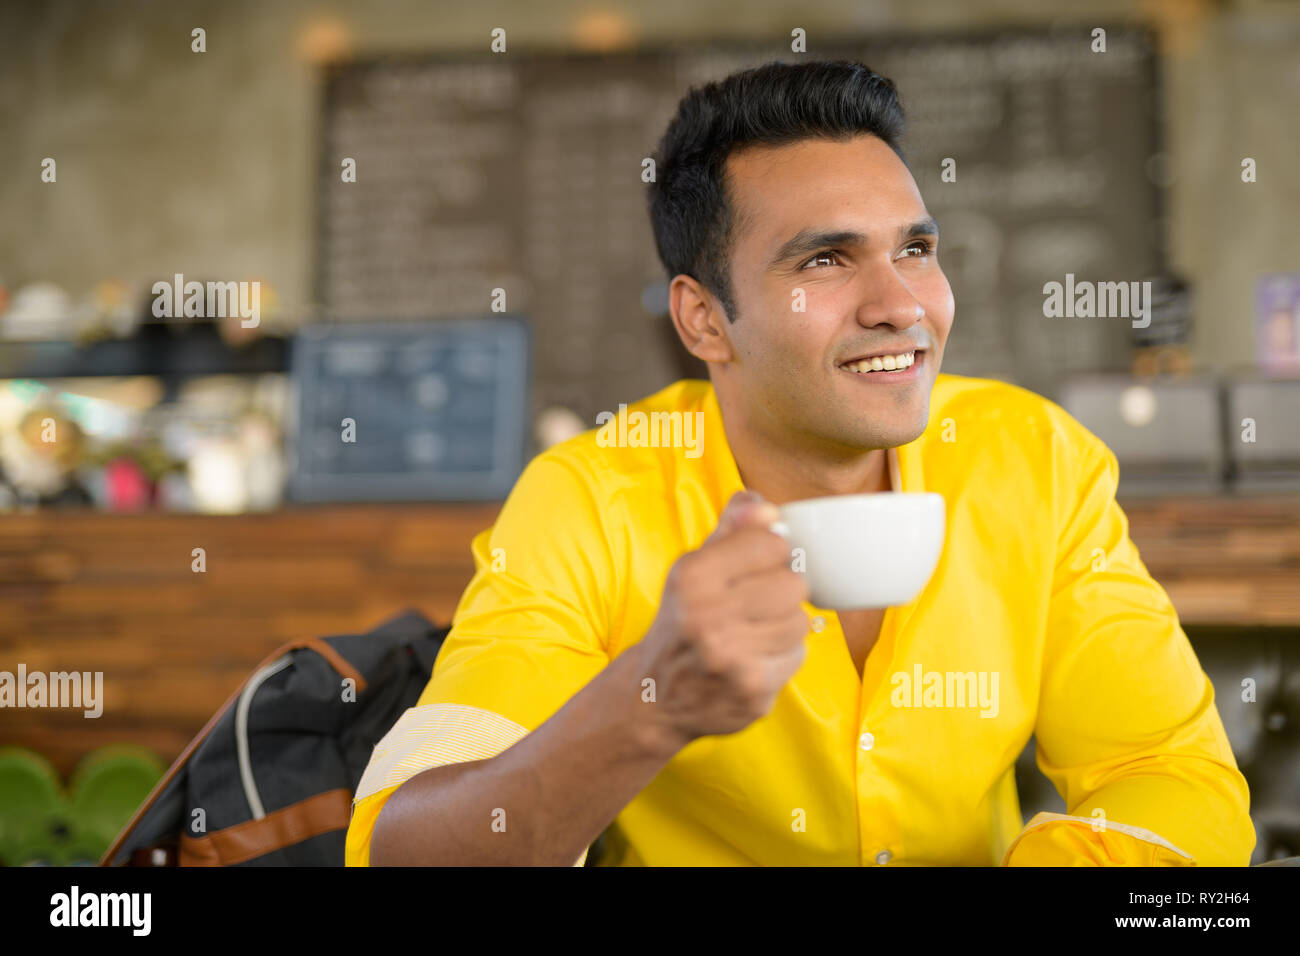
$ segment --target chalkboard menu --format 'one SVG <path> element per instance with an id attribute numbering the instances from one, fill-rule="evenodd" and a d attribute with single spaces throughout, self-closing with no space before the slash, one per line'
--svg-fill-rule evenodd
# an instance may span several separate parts
<path id="1" fill-rule="evenodd" d="M 530 342 L 528 325 L 517 317 L 494 316 L 459 320 L 411 323 L 317 324 L 295 338 L 291 363 L 297 396 L 292 426 L 290 496 L 297 501 L 382 500 L 460 500 L 505 498 L 521 470 L 525 454 Z"/>
<path id="2" fill-rule="evenodd" d="M 903 147 L 924 199 L 942 226 L 940 260 L 953 286 L 957 309 L 943 370 L 1004 378 L 1051 395 L 1068 372 L 1118 369 L 1127 364 L 1130 324 L 1122 319 L 1057 319 L 1043 317 L 1043 285 L 1072 273 L 1080 279 L 1135 282 L 1161 266 L 1156 70 L 1147 34 L 1108 29 L 1105 52 L 1093 52 L 1091 27 L 977 36 L 841 39 L 792 55 L 784 38 L 767 47 L 684 48 L 613 55 L 525 54 L 387 58 L 332 67 L 326 78 L 322 131 L 317 299 L 327 316 L 352 320 L 487 312 L 498 288 L 509 311 L 529 316 L 536 338 L 533 412 L 554 405 L 570 408 L 592 427 L 598 412 L 635 400 L 682 376 L 681 355 L 667 320 L 666 278 L 655 253 L 641 172 L 687 88 L 764 61 L 848 58 L 860 61 L 897 82 L 910 123 Z M 956 181 L 941 177 L 944 159 L 955 160 Z M 342 164 L 355 161 L 356 182 L 343 182 Z"/>

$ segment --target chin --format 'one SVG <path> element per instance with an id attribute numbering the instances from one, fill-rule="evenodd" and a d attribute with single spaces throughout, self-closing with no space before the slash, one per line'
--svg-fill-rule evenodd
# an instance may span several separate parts
<path id="1" fill-rule="evenodd" d="M 877 430 L 875 434 L 870 436 L 872 440 L 869 447 L 878 448 L 896 447 L 907 444 L 917 439 L 925 432 L 928 416 L 928 407 L 924 407 L 906 421 L 895 421 L 890 423 L 889 427 Z"/>
<path id="2" fill-rule="evenodd" d="M 892 425 L 887 428 L 877 428 L 863 429 L 861 426 L 846 428 L 833 435 L 824 435 L 827 439 L 841 446 L 861 452 L 883 449 L 905 445 L 919 437 L 924 432 L 924 425 L 914 428 Z"/>
<path id="3" fill-rule="evenodd" d="M 896 447 L 908 444 L 922 436 L 925 431 L 926 426 L 924 420 L 917 427 L 908 430 L 897 437 L 897 440 L 891 442 L 890 447 Z"/>

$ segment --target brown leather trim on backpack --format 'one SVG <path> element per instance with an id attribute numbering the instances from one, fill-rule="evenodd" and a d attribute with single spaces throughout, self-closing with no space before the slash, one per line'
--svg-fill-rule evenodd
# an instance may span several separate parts
<path id="1" fill-rule="evenodd" d="M 346 828 L 350 821 L 352 793 L 345 787 L 324 792 L 272 812 L 260 819 L 248 821 L 195 838 L 186 833 L 181 834 L 179 849 L 179 865 L 184 866 L 223 866 L 241 863 L 319 835 Z"/>
<path id="2" fill-rule="evenodd" d="M 362 692 L 367 688 L 367 683 L 363 676 L 341 654 L 325 641 L 319 638 L 311 638 L 293 643 L 292 648 L 303 647 L 311 649 L 326 659 L 339 674 L 354 681 L 357 694 Z"/>
<path id="3" fill-rule="evenodd" d="M 132 830 L 150 809 L 197 748 L 206 738 L 230 707 L 234 705 L 253 674 L 293 650 L 300 648 L 309 648 L 324 657 L 338 673 L 355 681 L 358 694 L 366 689 L 367 683 L 360 673 L 330 645 L 318 636 L 286 643 L 278 647 L 257 664 L 184 749 L 124 827 L 100 860 L 99 866 L 111 866 L 120 846 L 125 843 Z"/>

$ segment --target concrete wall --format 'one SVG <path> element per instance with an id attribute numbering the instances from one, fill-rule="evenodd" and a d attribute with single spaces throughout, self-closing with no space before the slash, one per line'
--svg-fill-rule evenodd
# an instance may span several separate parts
<path id="1" fill-rule="evenodd" d="M 0 9 L 0 279 L 12 290 L 35 280 L 52 280 L 78 296 L 102 278 L 140 282 L 162 275 L 263 277 L 273 283 L 290 314 L 309 309 L 318 83 L 313 57 L 341 39 L 357 54 L 404 50 L 485 49 L 492 27 L 506 27 L 512 46 L 557 48 L 638 40 L 659 44 L 709 37 L 787 40 L 791 27 L 806 28 L 813 52 L 817 38 L 846 32 L 952 30 L 1013 25 L 1155 23 L 1163 41 L 1169 187 L 1167 209 L 1172 265 L 1198 280 L 1197 356 L 1204 365 L 1221 367 L 1253 360 L 1253 284 L 1260 273 L 1300 269 L 1300 160 L 1300 4 L 1253 2 L 1097 0 L 1083 15 L 1071 0 L 821 0 L 817 2 L 658 0 L 632 3 L 391 0 L 331 3 L 177 0 L 165 3 L 8 0 Z M 58 161 L 58 184 L 40 183 L 40 162 L 47 155 Z M 1246 155 L 1258 161 L 1259 182 L 1242 184 L 1239 164 Z M 190 30 L 207 30 L 207 53 L 191 53 Z"/>

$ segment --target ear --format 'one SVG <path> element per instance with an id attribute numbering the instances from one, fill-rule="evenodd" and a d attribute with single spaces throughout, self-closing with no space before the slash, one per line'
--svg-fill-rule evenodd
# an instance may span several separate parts
<path id="1" fill-rule="evenodd" d="M 669 292 L 671 318 L 678 335 L 686 349 L 696 357 L 706 362 L 726 363 L 733 359 L 733 351 L 726 332 L 727 319 L 719 301 L 695 279 L 684 274 L 673 277 Z"/>

